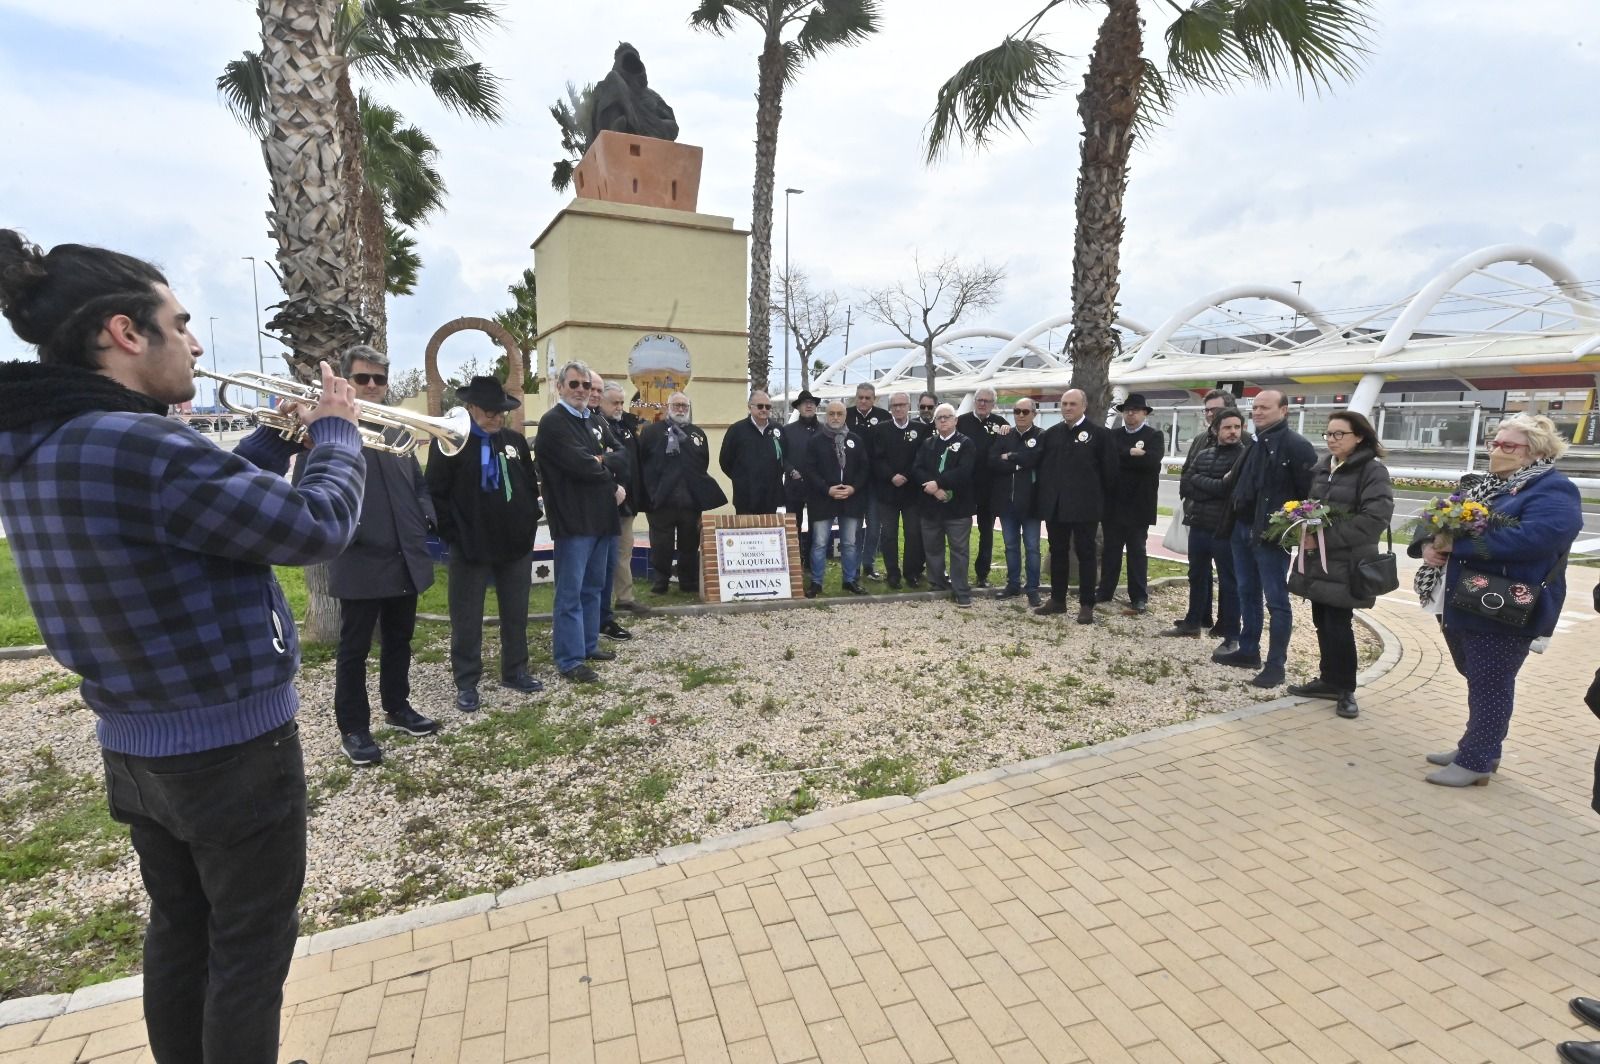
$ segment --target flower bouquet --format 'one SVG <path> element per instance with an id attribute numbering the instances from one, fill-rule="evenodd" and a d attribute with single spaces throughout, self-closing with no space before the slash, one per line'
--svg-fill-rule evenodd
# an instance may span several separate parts
<path id="1" fill-rule="evenodd" d="M 1307 538 L 1315 538 L 1314 548 L 1320 556 L 1324 572 L 1327 568 L 1324 530 L 1339 516 L 1334 508 L 1319 500 L 1291 500 L 1269 515 L 1263 539 L 1287 549 L 1300 548 L 1300 571 L 1304 573 L 1304 558 L 1308 545 Z"/>
<path id="2" fill-rule="evenodd" d="M 1497 516 L 1483 503 L 1466 499 L 1461 493 L 1434 497 L 1406 527 L 1413 535 L 1420 530 L 1430 533 L 1436 550 L 1450 552 L 1456 537 L 1478 538 L 1497 523 Z"/>

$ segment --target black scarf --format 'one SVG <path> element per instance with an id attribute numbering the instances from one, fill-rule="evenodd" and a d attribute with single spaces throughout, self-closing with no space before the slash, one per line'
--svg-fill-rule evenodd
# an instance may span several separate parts
<path id="1" fill-rule="evenodd" d="M 50 365 L 20 360 L 0 363 L 0 431 L 16 430 L 41 421 L 63 421 L 80 414 L 94 411 L 166 414 L 169 405 L 129 389 L 101 373 L 73 366 Z"/>

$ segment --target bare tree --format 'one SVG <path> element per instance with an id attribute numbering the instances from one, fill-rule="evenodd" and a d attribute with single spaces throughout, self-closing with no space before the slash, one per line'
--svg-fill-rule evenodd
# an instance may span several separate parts
<path id="1" fill-rule="evenodd" d="M 870 317 L 892 328 L 907 340 L 923 348 L 926 391 L 936 393 L 934 351 L 940 338 L 971 312 L 992 308 L 999 300 L 1005 274 L 1004 267 L 981 262 L 974 266 L 963 266 L 955 256 L 946 255 L 933 267 L 923 267 L 919 256 L 914 257 L 915 278 L 909 283 L 897 282 L 894 286 L 865 293 L 865 310 Z"/>
<path id="2" fill-rule="evenodd" d="M 774 322 L 787 327 L 797 349 L 799 364 L 804 367 L 808 358 L 828 339 L 844 328 L 845 320 L 840 308 L 840 298 L 836 290 L 815 290 L 803 270 L 794 267 L 788 277 L 780 272 L 775 281 L 772 297 L 771 314 Z M 789 388 L 788 382 L 784 382 L 784 391 Z"/>
<path id="3" fill-rule="evenodd" d="M 389 380 L 389 397 L 391 401 L 396 402 L 421 394 L 426 388 L 426 377 L 424 371 L 418 367 L 403 371 Z"/>

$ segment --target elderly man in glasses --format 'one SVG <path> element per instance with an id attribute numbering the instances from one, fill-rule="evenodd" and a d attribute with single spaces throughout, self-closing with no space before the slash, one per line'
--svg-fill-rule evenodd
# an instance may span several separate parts
<path id="1" fill-rule="evenodd" d="M 1016 400 L 1013 409 L 1015 429 L 994 437 L 988 460 L 988 473 L 992 478 L 989 497 L 990 510 L 999 516 L 1006 559 L 1006 583 L 999 597 L 1012 599 L 1026 592 L 1029 605 L 1035 607 L 1042 605 L 1040 587 L 1041 571 L 1040 520 L 1032 515 L 1037 476 L 1034 466 L 1041 431 L 1036 424 L 1036 404 L 1030 397 Z M 1026 585 L 1022 584 L 1026 554 Z"/>
<path id="2" fill-rule="evenodd" d="M 666 419 L 649 425 L 641 434 L 640 445 L 645 491 L 650 503 L 649 519 L 653 591 L 659 595 L 667 592 L 675 561 L 680 590 L 692 593 L 699 590 L 700 520 L 702 512 L 726 504 L 727 498 L 708 471 L 710 458 L 706 433 L 692 423 L 692 406 L 687 395 L 678 391 L 668 398 Z"/>
<path id="3" fill-rule="evenodd" d="M 719 467 L 732 483 L 734 508 L 737 514 L 774 514 L 785 505 L 782 434 L 771 415 L 773 405 L 768 392 L 759 389 L 751 392 L 747 407 L 750 416 L 728 427 L 719 452 Z"/>
<path id="4" fill-rule="evenodd" d="M 890 419 L 872 428 L 873 481 L 888 588 L 898 590 L 904 582 L 914 588 L 920 585 L 925 559 L 920 527 L 921 485 L 915 481 L 914 463 L 921 444 L 933 433 L 929 425 L 910 417 L 911 400 L 907 392 L 895 392 L 889 400 Z M 895 545 L 903 535 L 903 564 Z"/>

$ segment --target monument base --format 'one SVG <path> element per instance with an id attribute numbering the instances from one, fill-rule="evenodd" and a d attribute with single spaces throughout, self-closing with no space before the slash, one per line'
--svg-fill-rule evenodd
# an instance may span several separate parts
<path id="1" fill-rule="evenodd" d="M 573 183 L 576 194 L 581 198 L 694 212 L 697 206 L 703 151 L 701 147 L 607 130 L 599 133 L 574 172 Z"/>

